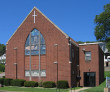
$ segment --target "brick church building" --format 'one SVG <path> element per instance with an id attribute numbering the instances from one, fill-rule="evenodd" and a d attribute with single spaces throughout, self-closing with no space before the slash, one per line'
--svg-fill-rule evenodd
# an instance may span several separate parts
<path id="1" fill-rule="evenodd" d="M 104 79 L 104 64 L 103 53 L 98 44 L 78 44 L 71 38 L 65 33 L 60 29 L 42 13 L 35 6 L 32 10 L 16 31 L 12 36 L 7 43 L 6 50 L 6 69 L 5 76 L 6 78 L 21 79 L 36 81 L 40 81 L 41 80 L 45 81 L 49 81 L 66 80 L 68 81 L 70 87 L 79 85 L 82 86 L 98 86 Z"/>

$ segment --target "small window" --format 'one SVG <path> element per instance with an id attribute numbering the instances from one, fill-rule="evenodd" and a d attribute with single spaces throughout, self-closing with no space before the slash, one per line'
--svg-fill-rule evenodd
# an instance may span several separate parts
<path id="1" fill-rule="evenodd" d="M 85 59 L 86 61 L 90 61 L 91 59 L 91 52 L 90 51 L 86 51 L 85 54 Z"/>

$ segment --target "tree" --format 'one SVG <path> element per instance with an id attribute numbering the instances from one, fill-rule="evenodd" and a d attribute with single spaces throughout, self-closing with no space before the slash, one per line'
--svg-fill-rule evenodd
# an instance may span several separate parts
<path id="1" fill-rule="evenodd" d="M 0 64 L 0 72 L 5 72 L 5 66 L 6 65 Z"/>
<path id="2" fill-rule="evenodd" d="M 110 3 L 104 6 L 104 11 L 98 15 L 96 15 L 95 20 L 96 25 L 95 30 L 95 34 L 96 38 L 98 41 L 102 41 L 108 43 L 106 45 L 109 51 L 110 51 Z"/>
<path id="3" fill-rule="evenodd" d="M 4 54 L 6 51 L 6 46 L 4 44 L 0 44 L 0 56 Z"/>

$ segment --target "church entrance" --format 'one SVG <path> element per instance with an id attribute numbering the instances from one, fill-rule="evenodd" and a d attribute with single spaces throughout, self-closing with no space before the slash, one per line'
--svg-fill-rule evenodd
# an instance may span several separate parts
<path id="1" fill-rule="evenodd" d="M 88 87 L 92 87 L 96 86 L 96 73 L 94 72 L 84 72 L 84 86 Z"/>

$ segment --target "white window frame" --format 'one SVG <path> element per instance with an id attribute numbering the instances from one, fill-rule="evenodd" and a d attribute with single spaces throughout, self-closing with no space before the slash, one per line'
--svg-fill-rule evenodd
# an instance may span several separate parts
<path id="1" fill-rule="evenodd" d="M 85 51 L 85 61 L 91 61 L 91 51 Z"/>

